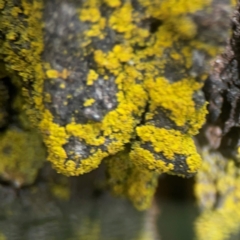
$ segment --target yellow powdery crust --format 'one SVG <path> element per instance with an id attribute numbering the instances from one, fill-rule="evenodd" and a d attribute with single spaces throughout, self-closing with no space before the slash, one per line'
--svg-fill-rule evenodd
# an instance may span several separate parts
<path id="1" fill-rule="evenodd" d="M 195 104 L 193 100 L 193 96 L 194 92 L 202 88 L 202 83 L 197 82 L 192 78 L 182 80 L 171 84 L 163 77 L 160 77 L 155 80 L 151 79 L 145 81 L 145 86 L 149 93 L 151 101 L 150 104 L 150 112 L 156 111 L 158 107 L 160 107 L 170 112 L 169 117 L 177 126 L 182 127 L 189 124 L 188 134 L 195 135 L 203 124 L 205 120 L 205 116 L 207 112 L 205 103 L 200 109 L 196 109 Z"/>
<path id="2" fill-rule="evenodd" d="M 168 18 L 172 18 L 187 14 L 193 13 L 206 7 L 211 3 L 211 0 L 207 0 L 203 1 L 199 0 L 188 1 L 180 0 L 170 0 L 172 1 L 165 0 L 161 1 L 157 0 L 139 0 L 142 6 L 146 7 L 150 15 L 157 18 L 167 19 Z"/>
<path id="3" fill-rule="evenodd" d="M 92 85 L 95 79 L 96 80 L 98 78 L 98 74 L 93 70 L 90 70 L 87 78 L 87 85 Z"/>
<path id="4" fill-rule="evenodd" d="M 121 1 L 119 0 L 104 0 L 104 4 L 105 2 L 108 6 L 113 7 L 119 7 L 121 5 Z"/>
<path id="5" fill-rule="evenodd" d="M 200 89 L 202 84 L 197 82 L 190 78 L 173 83 L 169 83 L 164 77 L 159 77 L 155 79 L 157 80 L 149 79 L 145 80 L 145 85 L 150 97 L 150 101 L 149 112 L 146 116 L 147 121 L 151 121 L 157 112 L 159 107 L 167 111 L 170 119 L 174 122 L 177 127 L 183 127 L 185 130 L 185 134 L 180 131 L 156 127 L 152 125 L 154 120 L 144 126 L 137 127 L 136 132 L 141 141 L 133 145 L 133 149 L 131 156 L 132 161 L 139 165 L 143 164 L 150 169 L 156 170 L 160 172 L 170 172 L 174 173 L 174 165 L 178 165 L 181 169 L 185 168 L 181 163 L 173 162 L 176 158 L 176 154 L 186 157 L 187 170 L 182 170 L 181 173 L 188 174 L 195 173 L 201 165 L 201 158 L 197 152 L 193 140 L 190 138 L 197 133 L 199 128 L 201 127 L 205 120 L 205 116 L 207 112 L 205 104 L 197 110 L 193 98 L 193 94 Z M 160 153 L 164 155 L 165 158 L 171 162 L 165 163 L 167 162 L 156 155 Z M 149 144 L 153 150 L 140 146 L 145 143 Z"/>
<path id="6" fill-rule="evenodd" d="M 130 155 L 132 161 L 137 165 L 144 165 L 151 170 L 155 170 L 159 172 L 169 172 L 173 171 L 174 167 L 175 154 L 182 155 L 186 157 L 186 163 L 188 167 L 188 173 L 194 173 L 198 170 L 201 165 L 201 159 L 199 155 L 196 151 L 194 143 L 191 137 L 187 135 L 183 134 L 179 131 L 173 130 L 167 130 L 161 127 L 160 129 L 150 125 L 139 127 L 137 129 L 137 133 L 141 140 L 141 144 L 147 143 L 151 143 L 154 152 L 158 154 L 158 153 L 162 153 L 164 157 L 168 160 L 170 160 L 169 163 L 160 158 L 158 159 L 154 156 L 152 152 L 148 150 L 141 147 L 140 143 L 136 143 L 133 146 L 133 150 Z"/>
<path id="7" fill-rule="evenodd" d="M 23 88 L 22 91 L 23 95 L 27 98 L 29 105 L 36 107 L 34 108 L 25 107 L 33 123 L 37 124 L 41 114 L 41 110 L 43 109 L 41 93 L 43 86 L 44 74 L 42 69 L 41 54 L 43 50 L 42 21 L 42 11 L 43 5 L 41 0 L 35 0 L 31 2 L 24 0 L 21 3 L 21 7 L 16 7 L 13 3 L 13 1 L 5 1 L 5 8 L 1 11 L 0 18 L 1 25 L 0 30 L 5 33 L 7 38 L 4 42 L 0 53 L 5 63 L 6 69 L 10 75 L 17 73 L 25 83 L 27 85 L 30 83 L 35 82 L 32 86 L 35 93 L 34 97 L 30 96 L 27 89 Z M 23 46 L 29 46 L 24 48 Z M 15 49 L 18 49 L 17 53 Z"/>
<path id="8" fill-rule="evenodd" d="M 84 102 L 84 106 L 87 107 L 92 105 L 95 101 L 95 99 L 91 98 L 89 99 L 88 99 Z"/>
<path id="9" fill-rule="evenodd" d="M 66 157 L 66 153 L 62 147 L 66 142 L 67 136 L 64 128 L 55 123 L 53 123 L 53 118 L 51 114 L 48 110 L 45 110 L 42 121 L 40 122 L 39 126 L 42 132 L 44 139 L 44 141 L 48 149 L 48 160 L 56 159 L 55 160 L 56 168 L 62 168 L 65 162 Z"/>
<path id="10" fill-rule="evenodd" d="M 240 172 L 234 161 L 230 159 L 226 159 L 219 153 L 212 153 L 206 148 L 201 151 L 203 159 L 203 165 L 196 177 L 195 193 L 200 207 L 201 207 L 202 212 L 195 222 L 196 236 L 198 240 L 208 239 L 217 240 L 227 240 L 232 234 L 236 234 L 239 230 L 240 214 Z"/>

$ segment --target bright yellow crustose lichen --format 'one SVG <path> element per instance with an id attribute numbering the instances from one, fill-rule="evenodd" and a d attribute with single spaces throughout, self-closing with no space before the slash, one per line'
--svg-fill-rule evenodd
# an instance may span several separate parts
<path id="1" fill-rule="evenodd" d="M 203 165 L 196 177 L 195 193 L 202 212 L 195 222 L 196 236 L 199 240 L 205 239 L 222 240 L 229 239 L 230 235 L 235 234 L 239 230 L 240 212 L 240 174 L 239 169 L 234 161 L 230 159 L 225 159 L 220 153 L 212 152 L 206 147 L 202 150 L 201 154 L 203 158 Z"/>
<path id="2" fill-rule="evenodd" d="M 35 94 L 34 98 L 30 97 L 27 89 L 23 89 L 23 95 L 27 97 L 30 105 L 35 105 L 38 107 L 29 109 L 27 111 L 32 121 L 37 124 L 39 117 L 39 110 L 42 109 L 42 101 L 41 94 L 44 75 L 42 69 L 41 54 L 43 50 L 43 46 L 42 25 L 40 24 L 42 19 L 42 11 L 43 5 L 42 1 L 34 1 L 34 3 L 30 3 L 27 1 L 23 0 L 20 6 L 15 6 L 12 1 L 4 1 L 4 7 L 1 11 L 0 17 L 1 25 L 0 29 L 4 33 L 9 36 L 14 34 L 19 37 L 16 39 L 12 39 L 4 41 L 1 48 L 0 53 L 1 58 L 4 60 L 6 69 L 9 73 L 11 77 L 16 71 L 23 82 L 28 83 L 34 82 L 33 87 Z M 22 18 L 21 19 L 18 15 L 24 16 L 24 22 Z M 12 47 L 14 43 L 17 53 Z M 23 46 L 28 46 L 28 48 L 23 48 Z"/>
<path id="3" fill-rule="evenodd" d="M 51 149 L 48 154 L 48 158 L 57 158 L 60 165 L 60 166 L 63 165 L 66 158 L 66 154 L 64 150 L 61 146 L 66 143 L 66 137 L 67 139 L 66 133 L 64 128 L 59 126 L 59 125 L 52 122 L 52 116 L 50 112 L 46 110 L 44 114 L 44 119 L 40 122 L 39 126 L 43 134 L 43 138 L 46 145 L 48 149 Z"/>
<path id="4" fill-rule="evenodd" d="M 108 6 L 116 8 L 114 7 L 118 7 L 122 4 L 120 0 L 104 0 L 104 4 L 105 2 Z"/>
<path id="5" fill-rule="evenodd" d="M 148 88 L 151 101 L 150 106 L 150 112 L 154 112 L 157 108 L 161 107 L 165 109 L 170 112 L 169 117 L 177 126 L 181 127 L 188 124 L 190 128 L 186 131 L 190 134 L 197 134 L 198 130 L 202 125 L 204 121 L 204 117 L 206 114 L 206 105 L 204 105 L 198 110 L 196 110 L 195 104 L 192 98 L 195 91 L 199 90 L 202 86 L 202 84 L 193 80 L 195 79 L 184 79 L 178 82 L 169 84 L 166 78 L 157 78 L 155 81 L 152 79 L 146 81 L 145 84 L 147 90 Z"/>
<path id="6" fill-rule="evenodd" d="M 87 85 L 92 85 L 95 79 L 96 81 L 99 75 L 93 70 L 90 70 L 87 78 Z"/>
<path id="7" fill-rule="evenodd" d="M 190 15 L 207 7 L 211 3 L 207 1 L 138 1 L 139 7 L 134 8 L 131 1 L 108 1 L 94 0 L 67 2 L 63 1 L 59 4 L 53 1 L 47 2 L 36 0 L 31 3 L 24 0 L 19 7 L 10 0 L 6 3 L 0 19 L 2 23 L 0 29 L 7 37 L 1 52 L 1 57 L 4 61 L 10 76 L 17 75 L 24 81 L 22 92 L 27 99 L 26 110 L 31 120 L 40 130 L 48 150 L 48 160 L 52 162 L 57 171 L 67 175 L 79 175 L 97 168 L 103 158 L 111 156 L 124 149 L 126 144 L 131 143 L 130 161 L 148 176 L 147 171 L 168 172 L 184 175 L 197 172 L 201 161 L 191 138 L 203 124 L 206 112 L 202 97 L 199 94 L 206 71 L 194 70 L 193 51 L 197 51 L 207 59 L 214 47 L 205 42 L 209 49 L 203 48 L 196 38 L 196 25 Z M 54 19 L 50 9 L 54 9 Z M 15 48 L 20 50 L 16 55 Z M 18 14 L 24 14 L 21 19 Z M 182 170 L 176 170 L 176 165 Z"/>
<path id="8" fill-rule="evenodd" d="M 87 99 L 84 103 L 84 106 L 87 107 L 92 105 L 95 101 L 93 98 L 89 98 L 91 99 Z"/>
<path id="9" fill-rule="evenodd" d="M 138 165 L 143 164 L 150 169 L 156 170 L 162 172 L 168 172 L 174 170 L 173 166 L 177 164 L 175 159 L 177 154 L 186 156 L 186 162 L 189 168 L 188 172 L 193 173 L 197 171 L 201 164 L 201 159 L 199 155 L 195 151 L 195 146 L 193 141 L 190 136 L 184 135 L 179 131 L 173 130 L 168 130 L 161 128 L 159 129 L 154 126 L 148 125 L 141 127 L 137 128 L 137 134 L 141 139 L 142 143 L 151 143 L 151 144 L 155 153 L 162 153 L 164 157 L 170 161 L 167 164 L 166 161 L 156 158 L 152 153 L 150 158 L 144 156 L 148 154 L 143 152 L 145 151 L 141 148 L 139 143 L 134 144 L 134 149 L 131 155 L 132 160 Z M 140 157 L 141 161 L 137 160 Z"/>

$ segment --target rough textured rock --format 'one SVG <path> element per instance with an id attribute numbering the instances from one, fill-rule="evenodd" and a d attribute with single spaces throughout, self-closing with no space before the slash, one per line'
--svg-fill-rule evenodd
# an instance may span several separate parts
<path id="1" fill-rule="evenodd" d="M 197 134 L 205 120 L 206 110 L 206 103 L 201 89 L 208 72 L 208 62 L 219 52 L 227 33 L 227 25 L 219 16 L 227 15 L 225 6 L 230 6 L 229 1 L 184 1 L 116 0 L 76 1 L 56 0 L 52 1 L 38 0 L 5 1 L 0 0 L 0 43 L 1 77 L 8 76 L 20 96 L 11 106 L 11 110 L 18 112 L 14 124 L 20 124 L 23 129 L 31 128 L 24 119 L 29 118 L 33 127 L 40 131 L 48 153 L 47 158 L 58 172 L 71 177 L 87 173 L 98 167 L 102 160 L 107 158 L 106 164 L 108 169 L 110 186 L 116 194 L 128 196 L 141 210 L 149 205 L 155 189 L 158 175 L 162 173 L 168 173 L 186 177 L 192 177 L 201 166 L 201 158 L 197 152 L 192 137 Z M 125 172 L 130 172 L 129 177 Z"/>

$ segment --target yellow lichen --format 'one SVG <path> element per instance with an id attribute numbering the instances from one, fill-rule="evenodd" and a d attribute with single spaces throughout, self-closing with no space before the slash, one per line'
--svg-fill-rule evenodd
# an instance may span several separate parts
<path id="1" fill-rule="evenodd" d="M 145 106 L 146 98 L 136 100 L 136 96 L 145 95 L 144 90 L 141 86 L 134 84 L 136 80 L 144 80 L 143 86 L 148 92 L 151 102 L 149 115 L 153 114 L 157 107 L 163 107 L 170 111 L 170 118 L 179 126 L 187 125 L 189 135 L 179 137 L 179 139 L 174 135 L 165 147 L 163 151 L 172 153 L 171 157 L 173 160 L 175 148 L 172 146 L 171 141 L 177 142 L 178 146 L 182 146 L 182 139 L 186 139 L 185 150 L 181 149 L 176 152 L 180 154 L 186 154 L 186 162 L 190 172 L 196 172 L 200 165 L 200 158 L 196 151 L 190 136 L 196 134 L 198 130 L 203 123 L 206 110 L 204 104 L 198 111 L 192 98 L 194 93 L 202 87 L 202 83 L 198 83 L 192 78 L 186 79 L 182 79 L 178 82 L 170 84 L 168 80 L 160 77 L 156 81 L 152 80 L 160 73 L 157 69 L 165 67 L 166 60 L 162 59 L 146 62 L 142 61 L 149 56 L 161 56 L 166 48 L 171 49 L 174 43 L 181 39 L 190 39 L 194 37 L 196 32 L 194 24 L 187 18 L 181 18 L 183 23 L 180 28 L 178 24 L 174 22 L 172 16 L 171 25 L 168 21 L 151 37 L 156 39 L 154 44 L 150 45 L 142 43 L 147 46 L 144 50 L 133 53 L 133 44 L 136 44 L 135 37 L 140 42 L 149 37 L 149 31 L 138 28 L 136 24 L 141 18 L 134 10 L 129 2 L 114 10 L 109 19 L 109 26 L 118 32 L 124 34 L 124 38 L 129 40 L 124 42 L 124 45 L 120 44 L 114 46 L 112 50 L 106 53 L 101 50 L 94 50 L 94 60 L 98 65 L 100 73 L 105 73 L 105 69 L 117 76 L 116 81 L 118 88 L 129 95 L 134 94 L 124 105 L 125 97 L 121 91 L 118 94 L 118 101 L 120 104 L 117 109 L 105 116 L 101 124 L 97 123 L 84 126 L 77 125 L 70 131 L 71 124 L 67 127 L 70 135 L 76 136 L 88 143 L 96 146 L 103 143 L 104 139 L 97 137 L 100 132 L 104 132 L 103 136 L 111 136 L 111 138 L 121 140 L 117 143 L 111 144 L 108 148 L 109 153 L 113 154 L 122 149 L 122 144 L 127 143 L 134 125 L 138 122 L 131 121 L 131 112 L 135 112 L 140 116 L 139 107 L 131 104 L 137 103 L 141 100 L 141 106 Z M 186 59 L 176 58 L 175 60 L 183 64 L 188 63 L 187 68 L 191 67 L 191 47 L 187 51 L 183 48 L 181 54 Z M 193 12 L 202 8 L 207 3 L 201 3 L 198 1 L 194 4 L 188 4 L 182 3 L 185 11 Z M 150 152 L 146 150 L 146 159 L 138 162 L 139 166 L 143 162 L 145 167 L 150 168 L 154 167 L 149 163 L 154 162 L 154 156 Z M 155 160 L 155 164 L 159 165 L 158 170 L 166 172 L 173 170 L 174 165 Z M 158 11 L 159 19 L 162 19 L 162 11 L 155 8 L 154 11 Z M 176 56 L 177 52 L 172 51 L 172 56 Z M 174 24 L 175 32 L 170 30 Z M 132 157 L 137 151 L 135 146 L 135 153 L 132 151 Z M 145 71 L 144 77 L 140 71 Z M 121 63 L 128 63 L 123 67 Z M 154 16 L 158 16 L 154 13 L 150 14 Z M 180 10 L 178 15 L 183 14 Z M 161 137 L 166 139 L 162 133 Z M 140 3 L 146 7 L 145 3 Z M 150 38 L 149 43 L 153 42 Z M 129 113 L 125 112 L 128 108 Z M 84 128 L 89 129 L 87 132 Z M 186 29 L 190 32 L 186 33 Z M 95 75 L 95 79 L 99 76 Z M 155 131 L 151 133 L 155 135 Z M 135 65 L 132 68 L 131 64 Z M 121 116 L 118 112 L 121 111 Z M 124 129 L 119 126 L 124 126 Z M 133 158 L 138 158 L 138 155 Z M 92 127 L 94 131 L 90 130 Z M 126 120 L 129 122 L 127 125 Z"/>
<path id="2" fill-rule="evenodd" d="M 174 121 L 177 126 L 183 126 L 189 124 L 191 128 L 187 131 L 192 135 L 197 133 L 198 129 L 201 127 L 205 120 L 204 117 L 207 114 L 206 105 L 205 105 L 198 110 L 195 109 L 195 104 L 192 98 L 195 91 L 201 88 L 202 84 L 194 81 L 194 79 L 183 79 L 180 81 L 175 83 L 169 84 L 167 80 L 162 77 L 158 77 L 155 81 L 151 79 L 145 81 L 145 85 L 148 90 L 151 99 L 150 112 L 154 112 L 158 107 L 161 107 L 171 112 L 170 113 L 169 117 Z"/>
<path id="3" fill-rule="evenodd" d="M 168 19 L 182 15 L 188 13 L 192 13 L 202 9 L 207 6 L 211 3 L 211 0 L 202 1 L 200 0 L 187 1 L 181 0 L 174 0 L 170 1 L 166 0 L 161 1 L 157 0 L 139 0 L 142 6 L 146 7 L 149 15 L 153 16 L 154 17 L 164 19 Z"/>
<path id="4" fill-rule="evenodd" d="M 59 73 L 58 71 L 52 69 L 47 71 L 46 70 L 46 74 L 48 78 L 57 78 Z"/>
<path id="5" fill-rule="evenodd" d="M 80 12 L 80 17 L 79 17 L 81 21 L 83 21 L 96 22 L 100 20 L 101 14 L 98 8 L 88 8 L 86 9 L 82 9 Z"/>
<path id="6" fill-rule="evenodd" d="M 115 8 L 115 7 L 119 7 L 121 5 L 121 1 L 119 0 L 104 0 L 105 3 L 109 6 Z"/>
<path id="7" fill-rule="evenodd" d="M 104 67 L 114 74 L 117 75 L 121 69 L 121 62 L 127 62 L 131 60 L 132 57 L 133 59 L 133 52 L 132 48 L 125 46 L 118 45 L 114 46 L 113 50 L 107 54 L 102 52 L 101 50 L 96 50 L 94 54 L 94 58 L 99 67 Z"/>
<path id="8" fill-rule="evenodd" d="M 60 167 L 64 166 L 65 161 L 66 157 L 66 153 L 64 149 L 63 150 L 63 146 L 67 141 L 67 136 L 64 128 L 55 123 L 53 123 L 53 118 L 51 114 L 48 110 L 45 110 L 42 121 L 40 122 L 39 126 L 43 135 L 45 144 L 48 148 L 48 160 L 52 161 L 55 160 L 55 164 L 57 169 Z"/>
<path id="9" fill-rule="evenodd" d="M 163 158 L 158 159 L 151 154 L 149 150 L 142 149 L 139 143 L 137 143 L 133 146 L 133 150 L 130 155 L 131 159 L 136 165 L 143 164 L 148 168 L 156 170 L 160 172 L 170 172 L 174 167 L 175 163 L 171 162 L 176 159 L 176 154 L 182 155 L 186 157 L 186 162 L 189 168 L 188 172 L 192 173 L 196 172 L 199 168 L 201 164 L 201 159 L 197 152 L 193 141 L 190 136 L 182 134 L 181 132 L 174 130 L 168 130 L 161 128 L 159 129 L 154 126 L 149 125 L 136 128 L 137 133 L 141 140 L 141 143 L 150 143 L 155 153 L 161 153 L 166 158 L 170 161 L 167 165 Z"/>
<path id="10" fill-rule="evenodd" d="M 110 27 L 118 32 L 125 33 L 123 32 L 127 33 L 133 29 L 134 27 L 133 23 L 132 14 L 133 9 L 131 4 L 130 3 L 126 3 L 118 9 L 115 10 L 110 17 L 109 21 Z M 131 36 L 126 36 L 129 37 Z"/>
<path id="11" fill-rule="evenodd" d="M 91 98 L 89 99 L 88 99 L 84 102 L 83 106 L 86 107 L 91 106 L 95 101 L 95 99 Z"/>
<path id="12" fill-rule="evenodd" d="M 0 17 L 1 25 L 0 27 L 1 31 L 7 34 L 14 33 L 21 37 L 15 43 L 19 50 L 17 53 L 12 47 L 12 43 L 8 41 L 5 41 L 2 46 L 1 53 L 6 64 L 6 69 L 11 76 L 16 71 L 25 83 L 34 81 L 33 89 L 37 94 L 32 98 L 24 87 L 22 90 L 23 95 L 28 99 L 28 105 L 36 105 L 35 109 L 27 107 L 27 111 L 33 123 L 37 125 L 40 112 L 42 108 L 42 101 L 41 92 L 43 87 L 42 84 L 45 77 L 42 70 L 41 54 L 43 50 L 42 24 L 40 24 L 42 19 L 42 10 L 43 6 L 42 1 L 34 1 L 34 4 L 24 0 L 21 3 L 22 10 L 25 15 L 25 23 L 23 23 L 22 18 L 18 18 L 19 9 L 18 11 L 13 5 L 12 1 L 6 1 L 4 11 L 1 12 Z M 29 46 L 28 48 L 22 49 L 23 45 Z"/>
<path id="13" fill-rule="evenodd" d="M 87 85 L 92 85 L 94 81 L 98 78 L 99 75 L 93 70 L 90 70 L 87 78 Z"/>
<path id="14" fill-rule="evenodd" d="M 235 233 L 239 230 L 240 212 L 240 173 L 238 168 L 233 160 L 224 158 L 220 153 L 214 152 L 211 153 L 210 150 L 205 147 L 201 152 L 203 159 L 203 165 L 196 177 L 195 193 L 200 207 L 201 207 L 202 212 L 196 221 L 195 226 L 197 238 L 200 240 L 204 239 L 223 240 L 229 239 L 230 235 Z"/>
<path id="15" fill-rule="evenodd" d="M 149 151 L 140 147 L 139 144 L 135 143 L 133 146 L 133 150 L 130 154 L 130 157 L 132 161 L 136 166 L 140 167 L 144 166 L 143 167 L 150 170 L 151 171 L 153 170 L 159 172 L 157 173 L 170 172 L 172 169 L 173 171 L 174 165 L 171 163 L 167 164 L 164 162 L 155 158 L 153 154 Z"/>
<path id="16" fill-rule="evenodd" d="M 69 75 L 70 74 L 67 69 L 63 69 L 63 71 L 61 72 L 56 71 L 58 70 L 51 69 L 46 71 L 46 76 L 51 79 L 52 78 L 59 78 L 57 77 L 64 79 L 66 79 Z"/>
<path id="17" fill-rule="evenodd" d="M 153 196 L 157 185 L 158 173 L 152 171 L 148 171 L 148 169 L 139 168 L 134 165 L 129 158 L 129 154 L 126 152 L 121 152 L 112 157 L 111 157 L 106 160 L 108 175 L 108 183 L 112 191 L 115 195 L 120 196 L 128 197 L 130 200 L 138 210 L 143 210 L 149 207 L 152 201 Z"/>
<path id="18" fill-rule="evenodd" d="M 99 123 L 84 125 L 73 123 L 69 124 L 68 124 L 66 128 L 68 134 L 71 135 L 75 136 L 86 141 L 86 143 L 91 145 L 98 146 L 104 143 L 105 139 L 104 137 L 96 138 L 96 136 L 100 135 L 101 128 L 101 124 Z"/>
<path id="19" fill-rule="evenodd" d="M 193 50 L 201 51 L 210 56 L 213 46 L 207 43 L 202 44 L 196 40 L 196 27 L 190 15 L 196 11 L 204 9 L 211 1 L 163 1 L 156 0 L 152 1 L 139 0 L 140 8 L 135 9 L 130 1 L 87 0 L 82 3 L 76 3 L 76 18 L 84 27 L 83 33 L 77 32 L 69 37 L 69 41 L 75 41 L 81 50 L 75 55 L 82 60 L 86 56 L 87 65 L 91 69 L 83 69 L 86 74 L 85 79 L 78 79 L 86 85 L 76 90 L 84 93 L 95 87 L 95 83 L 103 79 L 113 79 L 116 86 L 116 95 L 117 107 L 105 113 L 100 122 L 87 121 L 83 124 L 78 122 L 77 118 L 71 114 L 67 123 L 60 125 L 58 113 L 54 113 L 55 106 L 52 97 L 48 95 L 47 84 L 58 82 L 58 86 L 62 92 L 67 91 L 66 98 L 62 102 L 63 106 L 69 105 L 74 96 L 68 88 L 75 73 L 70 62 L 68 68 L 62 66 L 62 70 L 57 71 L 49 62 L 44 62 L 43 57 L 45 49 L 43 38 L 44 25 L 38 23 L 43 21 L 42 10 L 44 6 L 42 0 L 34 0 L 33 3 L 23 0 L 21 8 L 17 8 L 9 1 L 6 9 L 0 17 L 1 23 L 0 30 L 8 37 L 3 46 L 3 55 L 7 71 L 12 75 L 16 73 L 25 82 L 22 92 L 27 101 L 25 108 L 33 123 L 40 129 L 48 150 L 48 160 L 52 162 L 57 171 L 69 175 L 78 175 L 90 171 L 98 166 L 104 157 L 115 154 L 125 148 L 125 144 L 135 141 L 136 134 L 141 140 L 152 144 L 155 152 L 162 152 L 170 160 L 174 161 L 174 154 L 183 154 L 186 159 L 188 171 L 192 173 L 196 171 L 200 164 L 200 159 L 194 147 L 191 136 L 197 133 L 204 121 L 206 112 L 204 104 L 197 106 L 192 96 L 202 88 L 202 83 L 197 82 L 190 70 L 193 65 Z M 147 149 L 141 149 L 141 143 L 135 142 L 131 155 L 133 162 L 142 167 L 141 171 L 156 169 L 160 172 L 168 172 L 174 170 L 174 164 L 156 160 L 155 154 Z M 185 130 L 168 130 L 154 126 L 155 117 L 158 111 L 167 111 L 167 116 L 176 127 L 181 127 Z M 83 157 L 79 152 L 70 152 L 66 147 L 72 139 L 90 149 L 87 157 Z M 143 26 L 147 19 L 158 19 L 162 25 L 151 32 L 150 26 Z M 13 49 L 11 41 L 17 36 L 21 36 L 18 45 L 19 53 Z M 171 72 L 171 66 L 177 68 L 174 80 L 164 75 L 166 71 Z M 115 38 L 111 39 L 112 45 L 107 42 L 105 47 L 105 38 L 110 30 Z M 95 99 L 85 98 L 84 107 L 91 107 Z M 22 10 L 26 27 L 18 16 Z M 197 77 L 198 81 L 203 80 L 204 73 L 200 73 Z M 100 38 L 103 48 L 97 47 L 96 43 Z M 109 11 L 99 8 L 103 2 Z M 148 131 L 154 137 L 145 138 Z M 144 113 L 146 105 L 149 104 L 148 112 Z M 25 85 L 31 85 L 31 90 L 26 89 Z M 80 109 L 74 109 L 74 113 L 80 113 Z M 135 127 L 140 123 L 146 126 Z M 67 80 L 61 83 L 61 79 Z M 138 156 L 141 161 L 137 161 Z"/>

